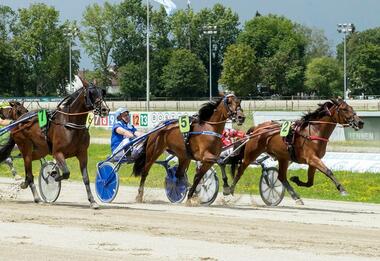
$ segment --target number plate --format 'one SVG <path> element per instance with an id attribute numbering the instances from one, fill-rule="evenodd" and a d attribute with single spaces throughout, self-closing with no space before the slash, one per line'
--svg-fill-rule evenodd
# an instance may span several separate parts
<path id="1" fill-rule="evenodd" d="M 286 121 L 282 124 L 280 134 L 281 137 L 286 137 L 289 133 L 291 125 L 291 122 L 290 121 Z"/>
<path id="2" fill-rule="evenodd" d="M 185 133 L 190 131 L 190 121 L 188 116 L 180 116 L 179 119 L 179 125 L 180 131 L 181 133 Z"/>
<path id="3" fill-rule="evenodd" d="M 46 126 L 47 122 L 47 115 L 46 110 L 42 110 L 38 111 L 38 120 L 40 128 L 44 128 L 42 127 Z"/>

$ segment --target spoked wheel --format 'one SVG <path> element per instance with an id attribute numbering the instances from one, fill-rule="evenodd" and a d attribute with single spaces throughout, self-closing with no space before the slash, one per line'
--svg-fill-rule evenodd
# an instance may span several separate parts
<path id="1" fill-rule="evenodd" d="M 95 188 L 96 194 L 100 201 L 105 203 L 109 203 L 113 201 L 117 194 L 119 187 L 119 177 L 114 165 L 110 162 L 105 162 L 97 166 L 97 174 L 95 180 Z"/>
<path id="2" fill-rule="evenodd" d="M 217 196 L 219 188 L 219 181 L 215 170 L 212 166 L 204 175 L 195 190 L 195 195 L 199 198 L 201 206 L 202 205 L 208 206 L 210 205 L 214 202 Z"/>
<path id="3" fill-rule="evenodd" d="M 185 173 L 186 178 L 178 179 L 175 174 L 178 166 L 179 165 L 177 165 L 167 168 L 167 174 L 165 180 L 165 191 L 166 195 L 170 202 L 175 203 L 181 203 L 185 198 L 187 194 L 188 190 L 188 186 L 187 177 Z"/>
<path id="4" fill-rule="evenodd" d="M 277 168 L 273 167 L 268 167 L 270 168 L 263 168 L 259 186 L 260 190 L 260 194 L 262 199 L 266 205 L 271 206 L 276 206 L 283 200 L 285 192 L 285 188 L 282 183 L 278 178 L 278 172 Z"/>
<path id="5" fill-rule="evenodd" d="M 55 177 L 59 176 L 60 174 L 59 169 L 56 164 L 52 161 L 46 161 L 42 163 L 40 171 L 39 180 L 38 178 L 39 184 L 39 188 L 42 199 L 47 203 L 51 203 L 55 202 L 58 198 L 61 190 L 61 181 L 55 181 Z"/>

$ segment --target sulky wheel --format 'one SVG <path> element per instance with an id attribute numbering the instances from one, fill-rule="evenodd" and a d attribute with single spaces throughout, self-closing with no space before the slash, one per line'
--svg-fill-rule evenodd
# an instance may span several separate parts
<path id="1" fill-rule="evenodd" d="M 113 201 L 117 194 L 119 187 L 119 177 L 114 165 L 110 162 L 105 162 L 97 165 L 97 172 L 95 180 L 95 188 L 96 194 L 100 201 L 105 203 L 109 203 Z"/>
<path id="2" fill-rule="evenodd" d="M 281 202 L 284 197 L 285 192 L 285 188 L 282 183 L 278 178 L 278 172 L 277 168 L 273 167 L 268 167 L 270 168 L 263 168 L 259 186 L 260 192 L 261 197 L 265 204 L 269 206 L 276 206 Z"/>
<path id="3" fill-rule="evenodd" d="M 178 165 L 173 166 L 166 169 L 167 173 L 166 177 L 165 178 L 165 191 L 166 195 L 170 202 L 175 203 L 181 203 L 185 198 L 187 194 L 188 190 L 188 186 L 187 177 L 185 173 L 185 178 L 180 179 L 175 176 L 177 175 L 175 175 Z"/>
<path id="4" fill-rule="evenodd" d="M 200 200 L 200 204 L 207 206 L 211 205 L 215 200 L 218 194 L 219 188 L 219 181 L 215 170 L 212 166 L 204 175 L 203 177 L 200 181 L 197 187 L 196 186 L 195 194 L 199 199 Z"/>
<path id="5" fill-rule="evenodd" d="M 55 202 L 58 198 L 60 193 L 61 187 L 61 181 L 55 181 L 55 177 L 59 176 L 60 175 L 59 170 L 56 163 L 52 161 L 44 161 L 41 166 L 40 173 L 38 181 L 39 181 L 39 188 L 42 199 L 47 203 L 51 203 Z"/>

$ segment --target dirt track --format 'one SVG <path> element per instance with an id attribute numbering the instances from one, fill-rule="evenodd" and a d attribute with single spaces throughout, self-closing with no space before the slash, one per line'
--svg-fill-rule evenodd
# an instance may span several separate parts
<path id="1" fill-rule="evenodd" d="M 0 179 L 0 240 L 0 260 L 69 260 L 109 260 L 109 258 L 121 258 L 125 260 L 288 260 L 380 260 L 380 205 L 309 200 L 304 200 L 305 206 L 298 207 L 288 198 L 278 207 L 272 208 L 263 206 L 258 196 L 254 196 L 256 204 L 252 205 L 251 196 L 241 196 L 233 206 L 223 206 L 219 198 L 212 207 L 191 207 L 169 204 L 162 190 L 146 188 L 146 204 L 134 204 L 134 198 L 137 188 L 121 187 L 115 204 L 102 205 L 100 210 L 90 210 L 86 201 L 84 185 L 78 183 L 64 182 L 61 196 L 55 205 L 31 203 L 32 196 L 29 190 L 21 191 L 16 199 L 9 199 L 11 179 Z"/>

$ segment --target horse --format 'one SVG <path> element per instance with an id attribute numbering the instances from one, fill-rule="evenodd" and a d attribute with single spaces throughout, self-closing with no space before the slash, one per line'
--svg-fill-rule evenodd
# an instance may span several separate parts
<path id="1" fill-rule="evenodd" d="M 149 135 L 143 145 L 143 152 L 137 157 L 133 169 L 134 176 L 141 176 L 140 184 L 136 198 L 136 202 L 142 202 L 144 190 L 144 183 L 151 167 L 158 157 L 166 150 L 178 157 L 179 165 L 176 172 L 176 177 L 180 180 L 187 182 L 185 174 L 192 158 L 193 159 L 202 163 L 197 169 L 192 186 L 189 190 L 187 204 L 192 205 L 198 203 L 191 200 L 195 190 L 198 184 L 204 175 L 218 159 L 222 148 L 221 135 L 227 119 L 231 119 L 241 125 L 244 121 L 245 117 L 238 98 L 234 94 L 230 94 L 213 101 L 203 104 L 199 111 L 198 117 L 192 119 L 191 129 L 188 140 L 186 141 L 179 129 L 179 123 L 175 122 L 160 130 Z"/>
<path id="2" fill-rule="evenodd" d="M 7 103 L 0 106 L 0 118 L 10 120 L 16 120 L 24 114 L 28 112 L 28 110 L 22 105 L 24 104 L 17 101 L 11 101 Z M 23 178 L 21 176 L 17 174 L 17 172 L 14 167 L 13 161 L 13 157 L 11 156 L 7 158 L 6 158 L 4 162 L 9 168 L 15 180 L 19 180 Z"/>
<path id="3" fill-rule="evenodd" d="M 6 105 L 0 106 L 0 117 L 4 119 L 15 120 L 16 120 L 24 114 L 28 112 L 28 110 L 22 105 L 24 104 L 17 101 L 11 101 Z"/>
<path id="4" fill-rule="evenodd" d="M 308 178 L 307 182 L 303 182 L 296 176 L 291 177 L 290 180 L 300 186 L 309 187 L 313 186 L 314 180 L 314 174 L 317 169 L 326 175 L 335 185 L 342 196 L 347 195 L 347 192 L 341 183 L 336 178 L 333 173 L 321 160 L 325 154 L 328 140 L 338 123 L 346 127 L 350 126 L 356 130 L 364 128 L 364 123 L 357 115 L 353 108 L 341 99 L 332 99 L 320 105 L 316 110 L 305 115 L 293 125 L 293 136 L 291 144 L 285 142 L 284 138 L 280 136 L 281 123 L 270 121 L 257 125 L 250 134 L 250 139 L 246 144 L 244 150 L 244 156 L 229 191 L 233 194 L 237 183 L 247 167 L 252 162 L 261 154 L 265 152 L 278 160 L 279 164 L 279 179 L 283 184 L 296 203 L 303 205 L 303 202 L 287 180 L 287 170 L 290 161 L 309 165 L 308 170 Z"/>
<path id="5" fill-rule="evenodd" d="M 83 181 L 85 185 L 89 202 L 91 208 L 98 208 L 90 189 L 87 167 L 88 157 L 88 149 L 90 138 L 89 132 L 86 126 L 86 120 L 89 112 L 94 111 L 94 115 L 107 116 L 110 110 L 104 100 L 105 91 L 81 79 L 83 86 L 72 94 L 64 98 L 58 105 L 56 110 L 48 113 L 48 123 L 46 127 L 40 127 L 36 116 L 22 122 L 11 130 L 11 136 L 7 144 L 0 151 L 0 163 L 9 156 L 11 149 L 17 143 L 23 157 L 25 170 L 25 179 L 20 185 L 22 189 L 26 189 L 29 185 L 34 198 L 34 202 L 39 203 L 41 200 L 36 190 L 32 168 L 32 161 L 40 159 L 50 153 L 57 162 L 58 166 L 62 171 L 62 175 L 55 175 L 55 180 L 58 181 L 69 178 L 70 172 L 64 159 L 76 156 L 79 162 Z M 19 120 L 31 116 L 32 111 L 20 117 Z"/>

